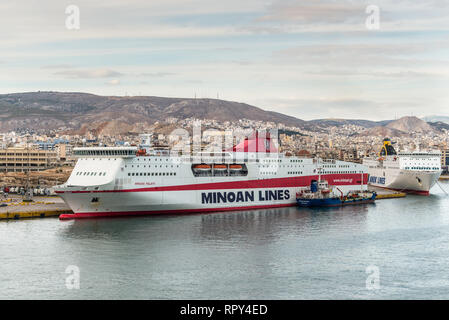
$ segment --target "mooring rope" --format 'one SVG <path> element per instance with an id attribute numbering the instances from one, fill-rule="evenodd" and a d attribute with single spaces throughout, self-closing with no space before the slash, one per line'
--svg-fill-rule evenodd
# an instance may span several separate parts
<path id="1" fill-rule="evenodd" d="M 438 181 L 436 182 L 437 184 L 443 192 L 447 195 L 449 195 L 448 192 L 445 191 Z"/>

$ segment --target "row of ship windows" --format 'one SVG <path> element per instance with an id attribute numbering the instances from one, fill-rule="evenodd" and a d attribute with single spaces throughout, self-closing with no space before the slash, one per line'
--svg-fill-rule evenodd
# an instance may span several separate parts
<path id="1" fill-rule="evenodd" d="M 324 165 L 321 167 L 326 168 L 337 168 L 337 165 Z M 338 165 L 338 168 L 348 168 L 351 166 L 349 165 Z"/>
<path id="2" fill-rule="evenodd" d="M 116 159 L 118 158 L 81 158 L 78 160 L 83 160 L 94 161 L 96 160 L 101 161 L 105 160 L 104 161 L 108 160 L 107 161 L 115 160 L 114 161 L 118 160 Z"/>
<path id="3" fill-rule="evenodd" d="M 437 167 L 405 167 L 406 170 L 439 170 L 439 168 Z"/>
<path id="4" fill-rule="evenodd" d="M 98 161 L 106 160 L 110 161 L 113 160 L 117 160 L 117 158 L 97 158 L 99 159 L 93 158 L 84 158 L 79 160 L 100 160 Z M 151 160 L 158 161 L 163 161 L 163 159 L 161 158 L 158 159 L 156 158 L 152 159 L 149 159 L 149 163 L 150 161 Z M 134 159 L 133 162 L 135 161 L 139 161 L 140 163 L 140 158 L 136 158 L 138 159 Z M 169 158 L 164 159 L 168 162 L 169 160 Z M 143 161 L 146 161 L 146 158 L 143 158 Z"/>
<path id="5" fill-rule="evenodd" d="M 77 176 L 81 175 L 86 176 L 105 176 L 106 174 L 106 172 L 77 172 L 76 174 Z"/>
<path id="6" fill-rule="evenodd" d="M 161 158 L 149 158 L 149 161 L 153 160 L 155 161 L 159 161 L 157 160 L 161 161 L 164 159 Z M 133 160 L 136 161 L 140 161 L 140 159 L 143 159 L 141 160 L 146 161 L 147 158 L 145 157 L 141 158 L 137 158 Z M 167 158 L 165 158 L 166 161 L 170 161 L 169 160 L 168 156 Z"/>
<path id="7" fill-rule="evenodd" d="M 299 167 L 304 167 L 304 165 L 260 165 L 259 168 L 281 168 L 286 167 L 284 168 L 290 167 L 288 168 Z"/>
<path id="8" fill-rule="evenodd" d="M 130 149 L 126 150 L 75 150 L 74 153 L 77 156 L 83 156 L 88 155 L 101 156 L 105 155 L 107 156 L 126 155 L 134 155 L 136 150 Z"/>
<path id="9" fill-rule="evenodd" d="M 159 168 L 158 167 L 162 168 L 164 166 L 162 165 L 154 165 L 155 168 Z M 170 166 L 166 165 L 165 164 L 165 168 L 167 168 Z M 173 166 L 175 165 L 171 165 L 171 168 L 175 167 Z M 132 168 L 134 168 L 134 165 L 131 165 Z M 139 165 L 136 165 L 137 168 L 139 168 Z M 144 168 L 146 168 L 146 165 L 143 165 Z M 150 168 L 151 168 L 151 165 L 147 166 Z M 125 168 L 127 168 L 127 165 L 125 165 Z M 179 165 L 176 166 L 179 168 Z"/>
<path id="10" fill-rule="evenodd" d="M 405 166 L 409 166 L 413 165 L 421 167 L 427 165 L 438 165 L 439 162 L 434 163 L 412 163 L 408 164 L 410 163 L 404 163 Z"/>
<path id="11" fill-rule="evenodd" d="M 263 175 L 268 175 L 272 174 L 273 175 L 278 173 L 274 171 L 263 171 L 259 173 Z M 296 172 L 290 172 L 286 173 L 289 175 L 302 174 L 304 173 L 302 171 L 298 171 Z"/>
<path id="12" fill-rule="evenodd" d="M 343 174 L 354 173 L 358 173 L 357 171 L 322 171 L 321 174 Z M 358 172 L 360 173 L 362 172 Z"/>
<path id="13" fill-rule="evenodd" d="M 128 176 L 176 176 L 176 172 L 164 173 L 166 172 L 150 172 L 142 172 L 138 173 L 128 173 Z"/>

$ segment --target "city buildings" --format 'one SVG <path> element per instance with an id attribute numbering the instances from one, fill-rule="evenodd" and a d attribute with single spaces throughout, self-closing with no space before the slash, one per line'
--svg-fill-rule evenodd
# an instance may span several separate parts
<path id="1" fill-rule="evenodd" d="M 442 149 L 441 152 L 441 166 L 443 170 L 443 173 L 447 174 L 448 173 L 449 159 L 449 149 Z"/>
<path id="2" fill-rule="evenodd" d="M 36 171 L 40 171 L 55 167 L 57 164 L 57 153 L 53 151 L 48 150 L 44 150 L 24 148 L 17 148 L 12 148 L 0 149 L 0 172 L 19 172 Z"/>
<path id="3" fill-rule="evenodd" d="M 199 144 L 203 150 L 218 150 L 226 148 L 229 141 L 226 136 L 230 133 L 249 134 L 254 130 L 277 130 L 279 150 L 287 155 L 296 155 L 356 162 L 362 162 L 363 158 L 378 155 L 384 136 L 380 135 L 365 135 L 366 128 L 353 124 L 346 124 L 335 126 L 326 126 L 312 130 L 268 122 L 241 119 L 237 122 L 210 120 L 203 120 L 192 118 L 181 119 L 170 118 L 163 122 L 157 122 L 146 129 L 145 144 L 151 143 L 152 147 L 161 147 L 182 150 L 193 150 L 193 127 L 201 126 L 201 134 Z M 41 134 L 25 131 L 0 133 L 0 171 L 12 171 L 41 170 L 54 166 L 73 166 L 76 160 L 72 155 L 73 147 L 138 145 L 142 144 L 142 137 L 135 133 L 111 135 L 96 135 L 89 131 L 82 135 L 76 134 L 72 135 L 62 132 L 50 132 L 46 134 Z M 409 151 L 428 150 L 439 151 L 442 155 L 441 162 L 443 169 L 447 170 L 449 159 L 449 135 L 444 130 L 440 132 L 414 132 L 396 137 L 391 137 L 397 151 Z M 230 143 L 235 143 L 242 137 L 237 134 Z M 183 133 L 185 137 L 178 134 Z"/>

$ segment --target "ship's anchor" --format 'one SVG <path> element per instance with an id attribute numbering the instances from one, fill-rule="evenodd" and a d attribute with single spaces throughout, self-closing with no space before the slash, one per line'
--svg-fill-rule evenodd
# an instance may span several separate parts
<path id="1" fill-rule="evenodd" d="M 417 180 L 420 185 L 422 185 L 422 182 L 420 178 L 418 177 L 416 177 Z"/>

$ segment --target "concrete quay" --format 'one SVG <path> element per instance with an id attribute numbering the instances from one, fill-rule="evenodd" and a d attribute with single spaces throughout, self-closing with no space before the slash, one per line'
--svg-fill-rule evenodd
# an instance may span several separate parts
<path id="1" fill-rule="evenodd" d="M 14 220 L 26 218 L 56 217 L 63 213 L 71 213 L 71 211 L 60 197 L 34 197 L 32 202 L 24 202 L 20 196 L 12 196 L 8 198 L 0 200 L 0 220 Z"/>

